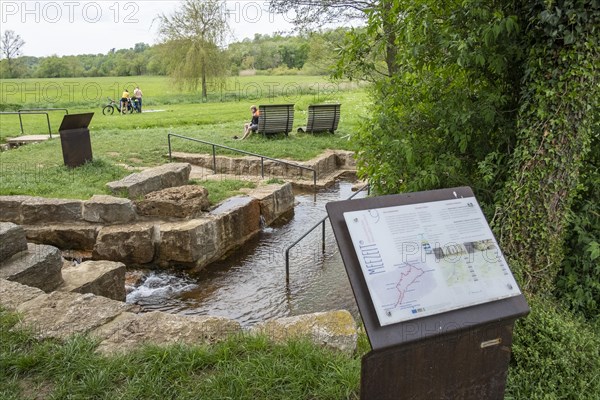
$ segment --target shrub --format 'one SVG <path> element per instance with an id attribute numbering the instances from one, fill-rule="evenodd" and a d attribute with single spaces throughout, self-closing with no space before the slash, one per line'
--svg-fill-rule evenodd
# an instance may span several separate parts
<path id="1" fill-rule="evenodd" d="M 509 372 L 506 399 L 597 399 L 600 392 L 600 333 L 567 312 L 560 309 L 550 298 L 533 298 L 529 300 L 531 312 L 527 317 L 516 322 L 514 336 L 513 355 Z"/>

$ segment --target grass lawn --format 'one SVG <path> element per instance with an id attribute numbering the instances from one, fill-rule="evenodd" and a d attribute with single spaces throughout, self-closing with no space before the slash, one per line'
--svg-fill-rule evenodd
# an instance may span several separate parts
<path id="1" fill-rule="evenodd" d="M 74 336 L 62 343 L 50 340 L 37 341 L 29 331 L 14 328 L 19 317 L 0 309 L 0 398 L 5 400 L 44 399 L 148 399 L 202 399 L 206 400 L 239 399 L 291 400 L 298 399 L 358 399 L 361 354 L 351 356 L 328 350 L 302 340 L 291 340 L 283 344 L 275 344 L 263 337 L 235 336 L 221 343 L 199 346 L 146 347 L 126 355 L 106 357 L 94 353 L 97 343 L 85 337 Z"/>
<path id="2" fill-rule="evenodd" d="M 135 77 L 148 80 L 145 87 L 141 82 L 146 98 L 153 99 L 148 91 L 165 89 L 160 98 L 166 103 L 160 104 L 149 100 L 144 102 L 144 110 L 162 110 L 140 114 L 104 116 L 101 112 L 101 103 L 92 107 L 69 107 L 69 113 L 95 112 L 90 128 L 94 161 L 91 166 L 69 170 L 63 166 L 62 151 L 58 135 L 53 140 L 0 153 L 0 195 L 22 194 L 66 198 L 89 198 L 92 194 L 106 194 L 105 182 L 122 178 L 130 173 L 122 164 L 135 167 L 159 165 L 168 161 L 167 133 L 175 133 L 272 157 L 303 161 L 315 157 L 328 149 L 351 149 L 347 135 L 356 130 L 364 112 L 367 95 L 364 89 L 338 85 L 336 90 L 310 92 L 311 87 L 325 87 L 327 83 L 322 77 L 247 77 L 236 79 L 233 85 L 249 88 L 255 87 L 257 91 L 269 95 L 258 98 L 240 100 L 234 97 L 201 103 L 167 104 L 174 94 L 168 91 L 168 77 Z M 255 134 L 247 141 L 235 141 L 232 136 L 241 136 L 243 123 L 249 121 L 251 104 L 274 104 L 291 102 L 295 103 L 295 116 L 294 131 L 287 137 L 280 135 L 269 139 Z M 305 125 L 308 105 L 319 102 L 338 102 L 342 104 L 342 114 L 337 134 L 297 134 L 295 128 Z M 99 78 L 95 80 L 34 80 L 30 82 L 10 81 L 2 83 L 3 90 L 2 97 L 6 97 L 8 103 L 18 100 L 28 100 L 27 92 L 8 95 L 22 85 L 54 87 L 92 87 L 94 82 L 104 87 L 121 78 Z M 8 136 L 18 136 L 20 132 L 18 116 L 13 115 L 0 115 L 0 142 Z M 48 131 L 45 116 L 30 115 L 23 118 L 25 133 L 30 134 L 42 134 Z M 172 142 L 173 151 L 210 153 L 212 147 L 173 137 Z M 275 88 L 300 88 L 293 95 L 274 96 Z M 55 134 L 62 119 L 63 112 L 53 112 L 51 123 Z M 63 106 L 64 103 L 41 103 L 28 106 L 44 107 Z M 81 98 L 74 98 L 73 104 L 80 104 Z M 227 154 L 218 149 L 218 154 Z"/>

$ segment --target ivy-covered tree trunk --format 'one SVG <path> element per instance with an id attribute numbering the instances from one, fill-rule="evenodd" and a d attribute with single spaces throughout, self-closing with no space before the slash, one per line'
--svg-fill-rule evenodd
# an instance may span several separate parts
<path id="1" fill-rule="evenodd" d="M 579 183 L 579 173 L 590 147 L 593 130 L 593 114 L 598 112 L 600 78 L 600 4 L 597 0 L 583 1 L 526 1 L 524 6 L 528 13 L 528 30 L 526 37 L 530 43 L 518 122 L 519 141 L 512 158 L 511 175 L 506 184 L 495 222 L 495 227 L 503 248 L 510 260 L 512 269 L 520 276 L 522 285 L 530 292 L 547 292 L 551 290 L 563 258 L 563 245 L 568 214 Z"/>

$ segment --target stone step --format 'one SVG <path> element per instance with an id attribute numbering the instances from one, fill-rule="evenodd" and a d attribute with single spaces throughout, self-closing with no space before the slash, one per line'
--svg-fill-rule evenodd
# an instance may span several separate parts
<path id="1" fill-rule="evenodd" d="M 8 222 L 0 222 L 0 263 L 10 258 L 17 253 L 27 250 L 27 241 L 24 229 L 16 224 Z"/>
<path id="2" fill-rule="evenodd" d="M 46 245 L 39 245 L 28 243 L 27 250 L 19 252 L 8 259 L 0 263 L 0 278 L 30 286 L 36 287 L 46 292 L 50 292 L 58 288 L 63 282 L 61 270 L 63 264 L 60 250 L 55 247 Z"/>
<path id="3" fill-rule="evenodd" d="M 170 163 L 129 175 L 121 180 L 107 183 L 107 187 L 115 194 L 119 194 L 124 193 L 129 199 L 135 199 L 152 192 L 172 187 L 185 185 L 188 183 L 191 167 L 189 163 Z"/>
<path id="4" fill-rule="evenodd" d="M 119 301 L 125 301 L 126 296 L 125 285 L 125 276 L 126 268 L 124 264 L 119 262 L 105 261 L 87 261 L 80 264 L 66 263 L 69 266 L 63 267 L 62 272 L 64 283 L 59 290 L 77 293 L 89 293 L 100 296 Z"/>

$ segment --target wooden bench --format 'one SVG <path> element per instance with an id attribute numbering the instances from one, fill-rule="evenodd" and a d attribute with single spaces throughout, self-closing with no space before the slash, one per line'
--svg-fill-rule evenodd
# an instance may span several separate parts
<path id="1" fill-rule="evenodd" d="M 337 130 L 340 117 L 340 110 L 341 104 L 319 104 L 315 105 L 309 105 L 308 110 L 307 126 L 298 128 L 298 132 L 306 132 L 310 133 L 325 132 L 333 133 Z"/>
<path id="2" fill-rule="evenodd" d="M 258 132 L 266 136 L 279 133 L 285 133 L 286 137 L 291 130 L 292 132 L 294 119 L 294 104 L 276 104 L 272 105 L 259 105 L 259 114 Z"/>

